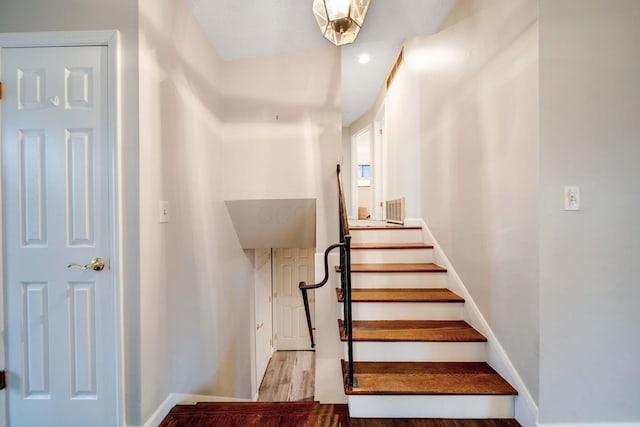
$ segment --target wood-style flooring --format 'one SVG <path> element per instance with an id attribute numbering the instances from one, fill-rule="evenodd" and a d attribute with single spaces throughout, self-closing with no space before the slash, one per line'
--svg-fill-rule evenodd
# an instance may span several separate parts
<path id="1" fill-rule="evenodd" d="M 305 401 L 313 401 L 314 395 L 315 357 L 315 352 L 311 351 L 278 351 L 273 354 L 266 371 L 264 378 L 260 387 L 258 401 L 264 402 Z"/>
<path id="2" fill-rule="evenodd" d="M 158 427 L 343 427 L 519 427 L 518 421 L 507 419 L 472 420 L 458 419 L 375 419 L 349 418 L 347 405 L 331 404 L 321 404 L 313 401 L 315 364 L 315 353 L 310 351 L 284 351 L 274 353 L 267 370 L 259 391 L 259 402 L 221 403 L 199 403 L 195 405 L 176 405 Z"/>

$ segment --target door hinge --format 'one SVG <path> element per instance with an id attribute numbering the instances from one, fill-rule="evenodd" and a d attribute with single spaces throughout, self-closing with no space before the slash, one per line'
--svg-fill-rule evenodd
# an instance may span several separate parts
<path id="1" fill-rule="evenodd" d="M 3 83 L 4 82 L 0 81 L 0 100 L 4 99 L 3 98 Z"/>
<path id="2" fill-rule="evenodd" d="M 1 370 L 0 373 L 0 390 L 6 389 L 6 370 Z"/>

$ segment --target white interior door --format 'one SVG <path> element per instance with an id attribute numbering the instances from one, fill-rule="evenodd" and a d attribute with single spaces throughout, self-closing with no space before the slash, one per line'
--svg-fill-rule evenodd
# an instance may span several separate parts
<path id="1" fill-rule="evenodd" d="M 303 303 L 299 286 L 299 282 L 304 281 L 310 284 L 314 283 L 314 249 L 274 249 L 274 275 L 275 327 L 275 346 L 277 350 L 307 350 L 311 348 L 309 335 Z M 309 292 L 312 324 L 315 324 L 314 317 L 314 291 Z"/>
<path id="2" fill-rule="evenodd" d="M 272 276 L 271 249 L 256 249 L 255 260 L 255 316 L 256 322 L 255 329 L 256 351 L 256 382 L 258 390 L 273 352 L 272 339 Z"/>
<path id="3" fill-rule="evenodd" d="M 2 52 L 2 74 L 5 96 L 2 102 L 2 155 L 4 230 L 4 270 L 5 306 L 7 323 L 8 419 L 9 426 L 118 426 L 117 405 L 117 291 L 109 268 L 110 246 L 109 155 L 107 128 L 107 47 L 5 48 Z M 103 270 L 68 268 L 69 263 L 87 264 L 94 258 L 104 258 L 106 265 Z"/>

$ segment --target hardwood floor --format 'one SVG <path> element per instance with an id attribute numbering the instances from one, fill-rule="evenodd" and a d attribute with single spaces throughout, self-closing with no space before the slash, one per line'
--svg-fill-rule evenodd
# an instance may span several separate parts
<path id="1" fill-rule="evenodd" d="M 464 321 L 448 320 L 355 320 L 353 324 L 353 341 L 384 341 L 388 342 L 399 341 L 452 342 L 487 342 L 486 338 Z M 342 341 L 347 341 L 346 330 L 343 320 L 338 321 Z"/>
<path id="2" fill-rule="evenodd" d="M 258 401 L 266 402 L 299 401 L 313 401 L 314 395 L 315 352 L 311 351 L 277 351 L 274 354 L 267 368 L 265 376 L 260 387 Z"/>
<path id="3" fill-rule="evenodd" d="M 195 405 L 177 405 L 163 421 L 159 427 L 340 427 L 519 427 L 518 421 L 507 419 L 472 420 L 466 419 L 365 419 L 349 418 L 347 405 L 318 404 L 317 402 L 306 402 L 256 403 L 244 402 L 242 403 L 199 403 Z"/>
<path id="4" fill-rule="evenodd" d="M 313 401 L 315 364 L 315 351 L 282 351 L 274 353 L 267 370 L 259 391 L 259 402 L 225 403 L 199 403 L 195 405 L 176 405 L 162 422 L 159 427 L 346 427 L 519 427 L 515 420 L 389 419 L 367 419 L 349 418 L 347 405 L 326 405 Z"/>

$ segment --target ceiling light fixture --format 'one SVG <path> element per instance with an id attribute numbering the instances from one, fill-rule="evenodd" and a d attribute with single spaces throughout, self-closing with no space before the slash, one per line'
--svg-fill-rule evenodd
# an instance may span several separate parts
<path id="1" fill-rule="evenodd" d="M 370 0 L 313 0 L 313 11 L 323 36 L 337 46 L 348 44 L 354 42 L 363 24 L 370 2 Z"/>
<path id="2" fill-rule="evenodd" d="M 363 65 L 369 63 L 371 59 L 369 55 L 365 53 L 362 54 L 358 56 L 358 63 Z"/>

